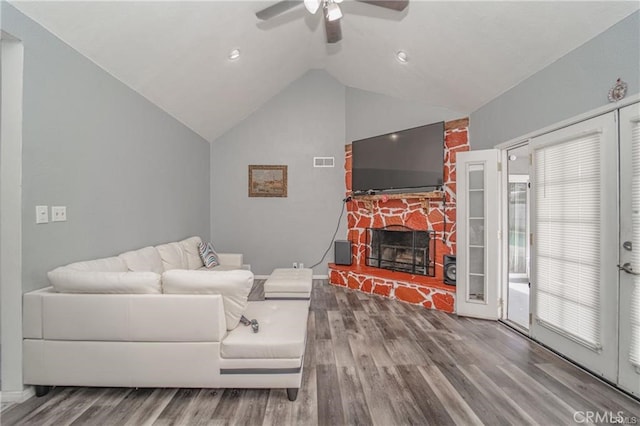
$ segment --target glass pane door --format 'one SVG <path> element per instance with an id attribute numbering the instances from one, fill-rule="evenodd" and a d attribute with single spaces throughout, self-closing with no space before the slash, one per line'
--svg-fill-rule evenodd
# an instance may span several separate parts
<path id="1" fill-rule="evenodd" d="M 497 272 L 498 242 L 498 204 L 497 200 L 498 188 L 498 150 L 484 150 L 459 153 L 456 160 L 457 180 L 457 268 L 456 311 L 460 315 L 491 319 L 498 319 L 498 281 Z"/>
<path id="2" fill-rule="evenodd" d="M 484 236 L 485 222 L 485 207 L 484 203 L 485 197 L 484 182 L 485 164 L 473 164 L 468 166 L 468 175 L 469 187 L 468 194 L 469 216 L 467 220 L 469 232 L 469 242 L 468 246 L 469 254 L 469 267 L 468 271 L 469 283 L 466 297 L 467 301 L 485 301 L 486 290 L 485 267 L 485 240 Z"/>
<path id="3" fill-rule="evenodd" d="M 617 312 L 618 290 L 618 274 L 616 269 L 618 217 L 617 212 L 617 124 L 613 112 L 532 139 L 530 143 L 533 155 L 532 194 L 532 272 L 533 320 L 531 330 L 533 337 L 594 372 L 612 381 L 617 380 L 618 348 Z"/>

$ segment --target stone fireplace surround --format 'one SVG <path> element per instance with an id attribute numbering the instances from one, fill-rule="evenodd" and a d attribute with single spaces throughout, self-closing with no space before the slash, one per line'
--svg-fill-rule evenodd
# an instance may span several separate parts
<path id="1" fill-rule="evenodd" d="M 343 286 L 366 293 L 378 295 L 447 312 L 453 312 L 455 304 L 455 287 L 443 283 L 443 256 L 456 254 L 456 153 L 469 150 L 468 135 L 468 118 L 445 122 L 444 173 L 443 192 L 353 196 L 352 201 L 347 202 L 348 220 L 348 238 L 352 244 L 352 265 L 348 266 L 329 264 L 329 281 L 332 285 Z M 366 266 L 367 228 L 381 228 L 392 225 L 401 225 L 416 230 L 430 230 L 435 232 L 435 273 L 433 277 L 393 271 Z M 345 145 L 345 182 L 347 196 L 352 196 L 351 182 L 352 158 L 351 145 Z"/>

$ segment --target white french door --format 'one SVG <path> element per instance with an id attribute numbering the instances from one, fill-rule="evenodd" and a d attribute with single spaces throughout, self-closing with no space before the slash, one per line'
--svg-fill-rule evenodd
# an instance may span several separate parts
<path id="1" fill-rule="evenodd" d="M 530 145 L 533 172 L 531 177 L 532 313 L 531 335 L 536 339 L 603 377 L 615 382 L 618 375 L 618 271 L 617 267 L 618 213 L 618 142 L 616 112 L 606 114 L 532 139 Z"/>
<path id="2" fill-rule="evenodd" d="M 620 264 L 620 317 L 619 321 L 620 327 L 619 376 L 618 383 L 621 388 L 640 396 L 640 104 L 634 104 L 620 110 L 619 122 L 620 130 Z"/>
<path id="3" fill-rule="evenodd" d="M 479 150 L 458 153 L 456 160 L 457 184 L 457 246 L 456 311 L 458 315 L 497 320 L 499 316 L 498 305 L 498 252 L 499 244 L 498 235 L 499 213 L 498 190 L 498 168 L 499 150 Z"/>

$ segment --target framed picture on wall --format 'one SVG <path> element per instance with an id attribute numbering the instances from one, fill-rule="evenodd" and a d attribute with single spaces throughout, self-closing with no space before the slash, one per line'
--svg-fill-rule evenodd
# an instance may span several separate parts
<path id="1" fill-rule="evenodd" d="M 248 165 L 248 197 L 287 197 L 287 165 Z"/>

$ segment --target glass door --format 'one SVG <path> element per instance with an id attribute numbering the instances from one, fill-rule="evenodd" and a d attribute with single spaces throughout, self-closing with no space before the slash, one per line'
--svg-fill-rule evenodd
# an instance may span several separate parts
<path id="1" fill-rule="evenodd" d="M 499 221 L 498 196 L 498 150 L 483 150 L 458 153 L 456 161 L 457 181 L 457 266 L 456 313 L 460 315 L 489 319 L 498 319 L 498 254 L 498 225 Z"/>
<path id="2" fill-rule="evenodd" d="M 612 112 L 532 139 L 530 143 L 532 155 L 531 195 L 532 207 L 532 266 L 531 270 L 533 319 L 530 332 L 533 337 L 597 374 L 615 382 L 618 376 L 618 271 L 616 267 L 618 247 L 618 162 L 616 113 Z"/>

